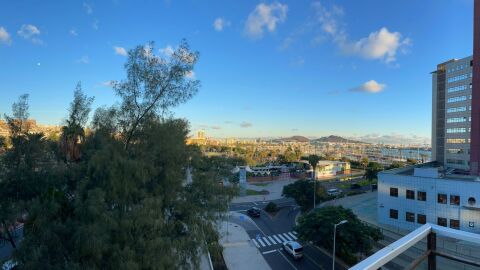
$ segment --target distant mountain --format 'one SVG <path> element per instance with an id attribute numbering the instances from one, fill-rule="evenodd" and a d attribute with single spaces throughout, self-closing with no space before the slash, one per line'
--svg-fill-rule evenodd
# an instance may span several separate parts
<path id="1" fill-rule="evenodd" d="M 347 139 L 339 136 L 334 135 L 330 135 L 330 136 L 318 138 L 319 139 L 312 140 L 312 142 L 319 142 L 338 143 L 354 143 L 365 144 L 365 142 L 358 141 L 354 140 Z"/>
<path id="2" fill-rule="evenodd" d="M 278 139 L 278 141 L 287 142 L 310 142 L 310 139 L 306 138 L 308 137 L 301 136 L 295 135 L 297 136 L 286 137 L 288 138 L 282 138 Z"/>

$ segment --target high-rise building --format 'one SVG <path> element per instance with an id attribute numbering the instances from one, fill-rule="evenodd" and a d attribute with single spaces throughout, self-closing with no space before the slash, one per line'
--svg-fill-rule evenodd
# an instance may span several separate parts
<path id="1" fill-rule="evenodd" d="M 472 107 L 472 56 L 461 59 L 453 59 L 437 65 L 437 70 L 432 73 L 432 159 L 435 160 L 446 167 L 466 171 L 470 170 L 471 115 Z"/>
<path id="2" fill-rule="evenodd" d="M 430 223 L 480 234 L 480 111 L 480 0 L 475 0 L 474 11 L 474 44 L 473 55 L 462 59 L 453 59 L 438 65 L 436 71 L 432 72 L 432 162 L 382 172 L 378 173 L 378 222 L 406 229 L 414 229 L 426 223 Z"/>

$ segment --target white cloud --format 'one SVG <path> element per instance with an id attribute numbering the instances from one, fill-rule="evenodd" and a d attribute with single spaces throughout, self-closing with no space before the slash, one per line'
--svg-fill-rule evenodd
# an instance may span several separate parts
<path id="1" fill-rule="evenodd" d="M 78 34 L 75 29 L 72 29 L 69 31 L 70 35 L 74 36 L 78 36 Z"/>
<path id="2" fill-rule="evenodd" d="M 40 30 L 34 25 L 29 24 L 25 25 L 21 25 L 23 26 L 17 31 L 17 34 L 24 38 L 24 39 L 29 40 L 33 43 L 38 44 L 43 44 L 43 41 L 38 38 L 38 35 L 39 37 L 41 33 Z"/>
<path id="3" fill-rule="evenodd" d="M 85 2 L 83 2 L 83 7 L 85 11 L 88 15 L 91 15 L 93 13 L 93 9 L 92 9 L 91 5 L 90 5 Z"/>
<path id="4" fill-rule="evenodd" d="M 88 64 L 90 61 L 89 57 L 85 55 L 86 56 L 83 56 L 75 62 L 83 64 Z"/>
<path id="5" fill-rule="evenodd" d="M 230 22 L 226 20 L 223 18 L 216 18 L 213 24 L 215 30 L 218 31 L 223 31 L 224 28 L 230 26 Z"/>
<path id="6" fill-rule="evenodd" d="M 316 18 L 323 32 L 330 36 L 335 44 L 345 53 L 351 55 L 355 55 L 367 59 L 380 60 L 386 63 L 393 63 L 396 59 L 397 52 L 406 53 L 408 49 L 405 49 L 413 43 L 410 38 L 403 38 L 401 33 L 397 32 L 391 32 L 385 27 L 383 27 L 379 30 L 371 33 L 367 36 L 356 41 L 349 40 L 347 32 L 342 22 L 341 18 L 344 14 L 343 9 L 334 5 L 331 9 L 328 9 L 319 2 L 315 2 L 313 6 L 316 12 Z"/>
<path id="7" fill-rule="evenodd" d="M 99 28 L 99 24 L 98 26 L 99 22 L 98 20 L 94 20 L 92 24 L 92 28 L 95 30 L 98 30 Z"/>
<path id="8" fill-rule="evenodd" d="M 245 128 L 247 128 L 252 127 L 252 123 L 247 122 L 243 121 L 244 122 L 240 123 L 240 127 Z"/>
<path id="9" fill-rule="evenodd" d="M 159 52 L 169 57 L 172 55 L 173 55 L 174 51 L 173 47 L 171 45 L 167 45 L 165 48 L 161 48 L 160 47 Z"/>
<path id="10" fill-rule="evenodd" d="M 194 71 L 189 71 L 185 76 L 186 78 L 191 79 L 195 79 L 195 75 Z"/>
<path id="11" fill-rule="evenodd" d="M 127 53 L 126 49 L 122 47 L 114 46 L 113 48 L 115 52 L 115 54 L 123 56 L 127 56 L 128 53 Z"/>
<path id="12" fill-rule="evenodd" d="M 254 38 L 261 38 L 263 35 L 265 29 L 270 32 L 274 32 L 276 30 L 277 24 L 281 23 L 285 21 L 287 16 L 288 5 L 275 2 L 271 4 L 260 3 L 256 6 L 255 10 L 250 13 L 247 19 L 245 27 L 245 32 L 249 37 Z"/>
<path id="13" fill-rule="evenodd" d="M 386 134 L 381 134 L 371 133 L 373 134 L 367 134 L 348 138 L 351 139 L 369 143 L 378 143 L 394 145 L 426 145 L 430 144 L 430 138 L 428 137 L 421 136 L 414 134 L 400 134 L 396 133 Z"/>
<path id="14" fill-rule="evenodd" d="M 107 80 L 109 81 L 105 81 L 101 83 L 102 86 L 109 87 L 113 87 L 113 86 L 115 82 L 112 80 Z"/>
<path id="15" fill-rule="evenodd" d="M 378 93 L 384 90 L 386 86 L 385 84 L 378 83 L 378 82 L 374 80 L 370 80 L 359 86 L 352 89 L 350 90 L 352 91 L 359 92 L 374 93 Z"/>
<path id="16" fill-rule="evenodd" d="M 8 45 L 11 44 L 11 37 L 10 35 L 4 27 L 0 27 L 0 43 L 3 43 Z"/>

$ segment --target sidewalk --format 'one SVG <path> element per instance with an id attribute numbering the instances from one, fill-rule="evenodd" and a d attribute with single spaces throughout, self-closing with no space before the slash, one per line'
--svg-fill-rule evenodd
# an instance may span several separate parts
<path id="1" fill-rule="evenodd" d="M 271 269 L 259 251 L 250 240 L 250 238 L 244 229 L 239 225 L 228 221 L 228 229 L 227 226 L 227 222 L 223 222 L 220 229 L 221 236 L 220 243 L 224 247 L 223 254 L 225 262 L 229 270 L 249 270 L 256 269 L 263 270 Z"/>

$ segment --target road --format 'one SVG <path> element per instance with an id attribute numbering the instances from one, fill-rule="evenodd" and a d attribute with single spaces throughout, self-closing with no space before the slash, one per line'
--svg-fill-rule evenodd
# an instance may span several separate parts
<path id="1" fill-rule="evenodd" d="M 299 210 L 296 204 L 291 199 L 282 199 L 273 201 L 281 208 L 277 214 L 273 217 L 262 210 L 261 217 L 251 219 L 256 223 L 254 227 L 250 223 L 239 220 L 232 220 L 245 228 L 248 234 L 263 256 L 272 269 L 277 270 L 281 270 L 320 269 L 324 270 L 331 269 L 332 265 L 332 260 L 330 255 L 314 246 L 304 243 L 304 258 L 296 261 L 282 250 L 282 243 L 288 240 L 296 240 L 296 233 L 292 230 L 295 223 L 295 217 L 299 214 Z M 255 206 L 262 209 L 268 202 L 255 202 L 253 203 L 232 204 L 229 210 L 238 212 L 245 213 L 248 208 Z M 341 270 L 346 269 L 337 263 L 335 268 Z"/>

